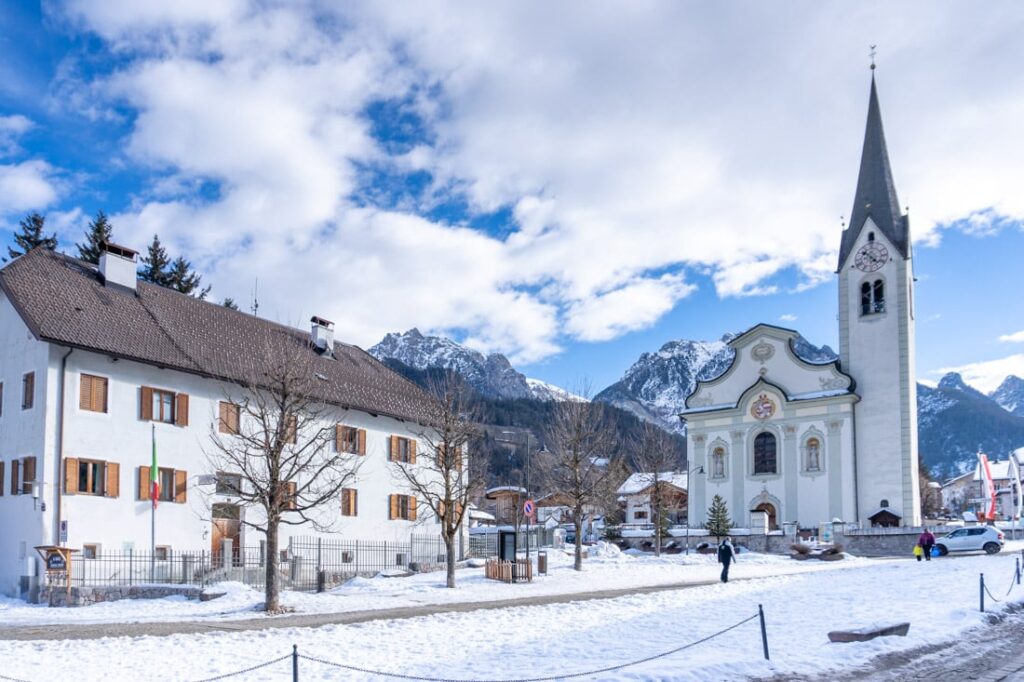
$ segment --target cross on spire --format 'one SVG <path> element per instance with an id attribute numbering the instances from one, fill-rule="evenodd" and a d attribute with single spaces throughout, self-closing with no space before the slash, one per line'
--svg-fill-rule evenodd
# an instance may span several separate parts
<path id="1" fill-rule="evenodd" d="M 876 67 L 875 61 L 876 51 L 877 45 L 870 45 L 870 50 L 869 54 L 871 61 L 870 70 L 874 71 Z"/>

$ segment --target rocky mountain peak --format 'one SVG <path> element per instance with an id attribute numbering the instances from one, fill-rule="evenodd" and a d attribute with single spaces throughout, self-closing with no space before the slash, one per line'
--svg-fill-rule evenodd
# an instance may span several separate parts
<path id="1" fill-rule="evenodd" d="M 1024 417 L 1024 379 L 1013 375 L 1009 375 L 1003 381 L 997 389 L 988 395 L 1005 410 L 1017 416 Z"/>

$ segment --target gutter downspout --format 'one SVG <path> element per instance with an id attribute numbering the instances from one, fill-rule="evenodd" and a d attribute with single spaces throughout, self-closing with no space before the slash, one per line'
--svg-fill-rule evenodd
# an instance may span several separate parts
<path id="1" fill-rule="evenodd" d="M 858 456 L 856 434 L 856 412 L 854 404 L 851 414 L 852 435 L 853 447 L 853 470 L 854 492 L 854 506 L 856 523 L 859 525 L 861 521 L 859 513 L 859 486 L 858 463 Z"/>
<path id="2" fill-rule="evenodd" d="M 60 378 L 58 396 L 58 407 L 56 441 L 56 452 L 57 456 L 56 469 L 56 475 L 54 480 L 55 502 L 55 511 L 52 540 L 53 544 L 63 546 L 64 543 L 60 541 L 60 526 L 62 510 L 62 483 L 61 470 L 64 457 L 64 428 L 66 369 L 68 357 L 75 351 L 71 348 L 62 356 L 61 363 Z"/>

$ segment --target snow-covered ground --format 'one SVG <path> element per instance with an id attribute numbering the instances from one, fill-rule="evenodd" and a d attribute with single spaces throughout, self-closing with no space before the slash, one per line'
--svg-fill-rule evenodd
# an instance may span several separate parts
<path id="1" fill-rule="evenodd" d="M 508 585 L 484 579 L 482 567 L 457 570 L 457 590 L 446 589 L 444 573 L 432 573 L 401 577 L 356 578 L 326 594 L 316 594 L 286 591 L 282 593 L 282 604 L 300 613 L 332 613 L 462 602 L 484 602 L 545 595 L 583 593 L 601 590 L 716 580 L 721 569 L 713 556 L 695 554 L 657 557 L 623 554 L 615 546 L 602 543 L 591 549 L 584 576 L 572 571 L 572 556 L 569 552 L 549 551 L 549 576 L 540 576 L 531 584 Z M 263 601 L 263 593 L 236 583 L 225 583 L 208 588 L 210 592 L 226 592 L 225 596 L 209 602 L 190 601 L 180 597 L 134 601 L 126 600 L 70 609 L 55 609 L 0 597 L 0 626 L 60 623 L 134 622 L 250 618 L 258 615 L 257 608 Z M 839 562 L 794 561 L 782 556 L 745 553 L 738 558 L 737 575 L 752 577 L 846 569 L 871 560 L 852 558 Z"/>
<path id="2" fill-rule="evenodd" d="M 1003 598 L 1012 580 L 1017 555 L 1024 543 L 1011 543 L 1001 555 L 949 558 L 930 562 L 854 560 L 811 566 L 789 562 L 800 569 L 791 574 L 640 595 L 543 606 L 520 607 L 316 628 L 111 639 L 94 641 L 0 642 L 1 674 L 35 681 L 72 671 L 78 681 L 130 679 L 155 671 L 170 679 L 191 680 L 225 673 L 289 653 L 294 643 L 302 654 L 360 667 L 453 679 L 505 679 L 563 674 L 615 665 L 672 649 L 707 636 L 756 613 L 758 603 L 765 606 L 772 662 L 763 661 L 757 620 L 677 654 L 592 678 L 604 680 L 730 680 L 776 673 L 819 672 L 861 664 L 880 653 L 947 640 L 985 620 L 978 610 L 978 574 L 984 572 L 993 595 Z M 716 568 L 703 556 L 686 566 L 643 556 L 592 560 L 577 584 L 607 587 L 606 566 L 618 561 L 619 573 L 638 574 L 676 573 L 674 577 L 712 573 Z M 905 620 L 912 622 L 909 636 L 852 644 L 829 644 L 826 634 L 829 630 Z M 307 596 L 304 600 L 353 598 L 392 607 L 395 588 L 377 586 L 397 581 L 378 579 L 351 586 L 330 597 Z M 734 578 L 765 575 L 788 560 L 747 554 L 734 566 Z M 300 680 L 379 679 L 303 660 Z M 290 663 L 283 662 L 236 679 L 289 680 Z M 485 585 L 499 592 L 522 594 L 543 588 L 545 578 L 530 586 Z M 460 601 L 483 592 L 475 580 L 464 578 Z M 435 588 L 407 589 L 403 599 L 432 598 Z M 1014 587 L 1009 600 L 1024 601 L 1024 586 Z M 558 570 L 548 581 L 570 582 Z"/>

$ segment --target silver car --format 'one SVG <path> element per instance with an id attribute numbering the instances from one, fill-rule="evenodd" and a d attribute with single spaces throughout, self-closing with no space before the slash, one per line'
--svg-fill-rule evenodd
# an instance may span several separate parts
<path id="1" fill-rule="evenodd" d="M 951 552 L 984 551 L 989 554 L 999 553 L 1004 544 L 1004 533 L 991 526 L 972 526 L 958 529 L 936 540 L 936 546 L 940 556 L 944 556 Z"/>

